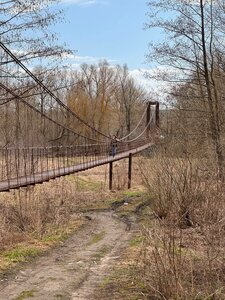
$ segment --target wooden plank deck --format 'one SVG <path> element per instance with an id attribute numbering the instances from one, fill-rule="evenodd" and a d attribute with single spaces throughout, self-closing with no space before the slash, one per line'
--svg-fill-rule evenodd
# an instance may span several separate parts
<path id="1" fill-rule="evenodd" d="M 149 143 L 140 147 L 121 153 L 114 156 L 110 156 L 102 159 L 91 161 L 86 163 L 73 166 L 69 167 L 66 167 L 58 169 L 46 171 L 42 173 L 38 173 L 25 176 L 18 178 L 11 179 L 0 182 L 0 192 L 8 191 L 12 189 L 17 189 L 21 187 L 25 187 L 31 185 L 39 184 L 59 177 L 68 175 L 72 174 L 92 168 L 123 159 L 129 157 L 129 153 L 130 154 L 134 155 L 143 151 L 154 145 L 154 143 Z"/>

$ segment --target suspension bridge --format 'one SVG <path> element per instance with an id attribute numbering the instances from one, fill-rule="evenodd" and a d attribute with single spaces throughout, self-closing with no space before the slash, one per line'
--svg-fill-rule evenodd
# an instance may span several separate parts
<path id="1" fill-rule="evenodd" d="M 98 130 L 80 117 L 61 99 L 47 87 L 47 85 L 32 72 L 0 41 L 0 52 L 1 60 L 0 75 L 1 79 L 0 86 L 0 183 L 0 192 L 7 191 L 41 183 L 102 165 L 109 164 L 109 184 L 112 189 L 113 162 L 129 157 L 128 178 L 128 188 L 131 184 L 132 156 L 145 150 L 154 145 L 158 136 L 159 120 L 159 102 L 147 102 L 139 120 L 133 130 L 123 137 L 113 137 Z"/>

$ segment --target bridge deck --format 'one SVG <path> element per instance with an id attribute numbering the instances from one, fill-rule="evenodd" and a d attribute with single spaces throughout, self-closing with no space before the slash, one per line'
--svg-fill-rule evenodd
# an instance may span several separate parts
<path id="1" fill-rule="evenodd" d="M 49 170 L 41 173 L 31 174 L 31 175 L 7 180 L 0 182 L 0 192 L 7 191 L 11 189 L 17 189 L 21 187 L 25 187 L 31 185 L 39 184 L 54 179 L 58 177 L 69 175 L 78 172 L 82 171 L 102 165 L 106 164 L 110 162 L 117 161 L 129 157 L 129 154 L 136 154 L 154 145 L 154 143 L 149 143 L 145 145 L 125 152 L 123 152 L 118 154 L 113 157 L 112 156 L 101 159 L 88 162 L 83 164 L 79 164 L 74 166 L 57 169 L 53 170 Z"/>

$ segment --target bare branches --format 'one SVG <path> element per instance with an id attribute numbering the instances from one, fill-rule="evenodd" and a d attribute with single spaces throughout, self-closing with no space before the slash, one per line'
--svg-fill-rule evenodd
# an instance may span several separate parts
<path id="1" fill-rule="evenodd" d="M 222 101 L 224 93 L 219 85 L 220 75 L 224 73 L 221 62 L 224 58 L 221 40 L 225 38 L 222 27 L 225 23 L 224 13 L 220 10 L 220 5 L 213 1 L 207 1 L 199 0 L 194 2 L 190 1 L 172 1 L 174 0 L 159 1 L 151 0 L 149 6 L 153 12 L 153 18 L 149 21 L 148 28 L 159 28 L 163 30 L 166 38 L 164 42 L 160 44 L 154 44 L 147 59 L 155 60 L 163 65 L 178 70 L 173 74 L 163 74 L 163 79 L 167 81 L 173 82 L 172 76 L 174 76 L 174 81 L 183 82 L 183 87 L 180 83 L 180 90 L 185 97 L 176 97 L 176 100 L 182 103 L 183 108 L 187 109 L 190 104 L 192 108 L 199 109 L 199 100 L 201 99 L 200 108 L 203 104 L 204 109 L 210 113 L 205 115 L 209 127 L 210 134 L 215 150 L 220 178 L 223 179 L 224 167 L 224 158 L 221 133 L 224 115 L 223 114 L 223 105 Z M 188 101 L 187 88 L 193 98 L 192 101 Z M 166 9 L 169 9 L 170 13 L 165 15 Z"/>

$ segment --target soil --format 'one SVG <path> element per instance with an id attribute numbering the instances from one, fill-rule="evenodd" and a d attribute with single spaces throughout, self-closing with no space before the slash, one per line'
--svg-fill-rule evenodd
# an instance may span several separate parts
<path id="1" fill-rule="evenodd" d="M 129 226 L 115 215 L 114 212 L 94 212 L 86 214 L 87 223 L 84 227 L 65 242 L 45 256 L 37 258 L 37 259 L 12 276 L 0 283 L 0 300 L 13 300 L 34 299 L 47 300 L 56 299 L 69 300 L 74 299 L 85 300 L 90 298 L 95 299 L 94 292 L 104 278 L 110 271 L 125 249 L 132 234 Z"/>

